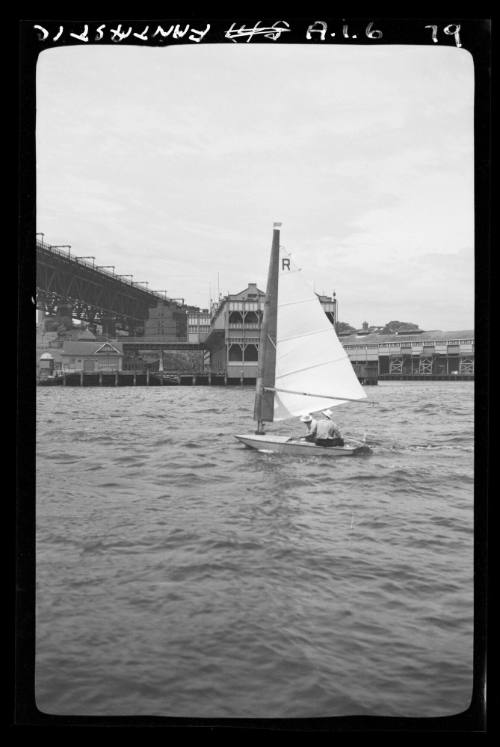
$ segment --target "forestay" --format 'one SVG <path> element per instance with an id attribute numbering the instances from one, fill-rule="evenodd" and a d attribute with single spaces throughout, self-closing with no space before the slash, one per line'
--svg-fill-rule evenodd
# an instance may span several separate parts
<path id="1" fill-rule="evenodd" d="M 276 367 L 274 407 L 274 420 L 283 420 L 342 404 L 346 400 L 358 400 L 366 397 L 344 349 L 338 339 L 334 329 L 323 310 L 319 300 L 313 289 L 303 277 L 301 270 L 294 265 L 290 257 L 282 252 L 280 264 L 277 322 Z M 308 394 L 296 394 L 291 392 L 303 392 Z"/>

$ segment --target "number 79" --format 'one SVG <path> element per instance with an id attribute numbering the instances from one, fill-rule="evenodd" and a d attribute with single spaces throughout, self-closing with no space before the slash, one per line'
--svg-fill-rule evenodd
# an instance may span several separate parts
<path id="1" fill-rule="evenodd" d="M 451 36 L 455 36 L 455 41 L 457 48 L 462 46 L 460 39 L 460 31 L 461 27 L 460 24 L 450 24 L 443 29 L 445 35 Z M 438 43 L 438 37 L 437 39 L 438 29 L 438 25 L 428 25 L 424 27 L 427 29 L 432 29 L 432 39 L 433 43 Z"/>

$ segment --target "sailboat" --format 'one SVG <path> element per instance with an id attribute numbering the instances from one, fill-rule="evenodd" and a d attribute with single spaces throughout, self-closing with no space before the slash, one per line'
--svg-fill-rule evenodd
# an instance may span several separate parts
<path id="1" fill-rule="evenodd" d="M 260 340 L 254 411 L 257 428 L 256 433 L 236 435 L 237 439 L 248 447 L 264 452 L 275 452 L 296 455 L 319 455 L 331 458 L 364 455 L 372 451 L 365 443 L 346 440 L 343 446 L 320 446 L 303 439 L 265 433 L 264 422 L 276 422 L 320 412 L 344 403 L 362 401 L 366 395 L 354 371 L 347 354 L 338 339 L 333 326 L 325 315 L 317 295 L 307 283 L 289 255 L 280 246 L 280 223 L 274 223 L 272 243 Z"/>

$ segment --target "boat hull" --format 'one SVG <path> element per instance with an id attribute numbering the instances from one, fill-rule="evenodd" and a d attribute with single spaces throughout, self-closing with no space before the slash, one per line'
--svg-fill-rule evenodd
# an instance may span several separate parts
<path id="1" fill-rule="evenodd" d="M 317 445 L 313 443 L 298 439 L 291 439 L 285 436 L 274 435 L 242 434 L 234 437 L 248 447 L 264 453 L 280 453 L 301 456 L 318 456 L 332 458 L 362 456 L 371 453 L 371 449 L 367 446 L 363 445 L 353 445 L 347 444 L 343 446 L 325 447 Z"/>

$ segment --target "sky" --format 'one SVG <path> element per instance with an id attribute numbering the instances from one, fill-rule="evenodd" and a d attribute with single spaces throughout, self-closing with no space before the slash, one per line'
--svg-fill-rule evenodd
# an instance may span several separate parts
<path id="1" fill-rule="evenodd" d="M 134 274 L 134 279 L 204 309 L 220 294 L 237 293 L 254 281 L 264 290 L 274 221 L 282 221 L 281 241 L 318 292 L 337 295 L 340 320 L 356 326 L 399 320 L 418 324 L 422 329 L 463 330 L 474 328 L 473 59 L 467 51 L 456 47 L 296 45 L 209 44 L 160 48 L 77 46 L 45 50 L 39 57 L 37 72 L 37 229 L 51 245 L 69 244 L 75 256 L 94 255 L 98 265 L 115 265 L 117 274 Z"/>

